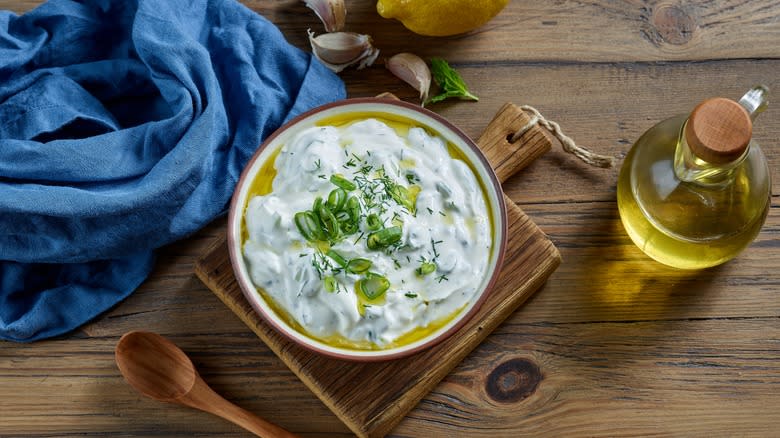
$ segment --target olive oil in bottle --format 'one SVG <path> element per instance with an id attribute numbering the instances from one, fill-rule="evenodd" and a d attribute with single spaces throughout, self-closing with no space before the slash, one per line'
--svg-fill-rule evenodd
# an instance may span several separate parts
<path id="1" fill-rule="evenodd" d="M 738 102 L 723 98 L 709 99 L 698 105 L 689 116 L 677 116 L 661 122 L 643 134 L 628 153 L 621 169 L 617 189 L 618 208 L 623 225 L 633 242 L 650 257 L 664 264 L 683 269 L 699 269 L 714 266 L 732 259 L 753 241 L 764 223 L 770 206 L 771 190 L 770 174 L 765 157 L 756 143 L 751 140 L 753 119 L 766 108 L 766 87 L 760 86 L 752 89 Z"/>

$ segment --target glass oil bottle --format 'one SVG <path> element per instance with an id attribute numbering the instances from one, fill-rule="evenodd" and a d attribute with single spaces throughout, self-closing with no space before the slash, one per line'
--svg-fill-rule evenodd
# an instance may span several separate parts
<path id="1" fill-rule="evenodd" d="M 709 99 L 698 105 L 690 115 L 682 115 L 662 121 L 643 134 L 632 147 L 625 159 L 620 172 L 617 189 L 618 210 L 624 227 L 635 244 L 650 257 L 664 264 L 681 269 L 701 269 L 721 264 L 733 258 L 753 241 L 764 223 L 770 206 L 771 194 L 770 172 L 764 155 L 758 145 L 751 140 L 753 119 L 767 107 L 767 88 L 759 85 L 747 92 L 738 102 L 723 98 Z"/>

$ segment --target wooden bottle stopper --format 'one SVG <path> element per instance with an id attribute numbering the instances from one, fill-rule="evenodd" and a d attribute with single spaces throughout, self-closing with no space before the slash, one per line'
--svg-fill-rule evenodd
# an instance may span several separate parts
<path id="1" fill-rule="evenodd" d="M 705 161 L 714 164 L 723 164 L 733 161 L 741 156 L 749 144 L 752 134 L 752 122 L 746 109 L 736 102 L 725 98 L 713 98 L 705 101 L 698 105 L 691 114 L 685 128 L 685 139 L 694 154 Z"/>

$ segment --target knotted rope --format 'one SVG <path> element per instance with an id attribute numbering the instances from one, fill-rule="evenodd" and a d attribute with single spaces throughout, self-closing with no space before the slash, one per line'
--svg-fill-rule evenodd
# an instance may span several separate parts
<path id="1" fill-rule="evenodd" d="M 577 145 L 574 140 L 564 134 L 559 126 L 556 122 L 547 120 L 539 111 L 532 107 L 527 105 L 519 107 L 524 111 L 529 112 L 532 116 L 529 122 L 510 137 L 510 142 L 514 143 L 524 134 L 538 123 L 552 133 L 560 142 L 565 151 L 574 155 L 589 165 L 602 168 L 611 168 L 614 164 L 614 157 L 607 156 L 594 153 L 583 147 Z"/>

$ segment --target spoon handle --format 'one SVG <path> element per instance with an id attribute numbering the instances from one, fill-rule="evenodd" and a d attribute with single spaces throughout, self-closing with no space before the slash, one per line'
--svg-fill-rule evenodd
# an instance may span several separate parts
<path id="1" fill-rule="evenodd" d="M 218 416 L 233 423 L 262 438 L 297 438 L 297 435 L 259 417 L 225 399 L 210 388 L 200 376 L 196 376 L 196 380 L 192 390 L 178 401 L 186 405 Z"/>

